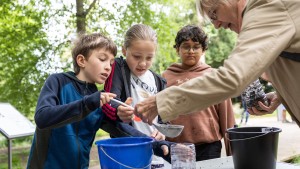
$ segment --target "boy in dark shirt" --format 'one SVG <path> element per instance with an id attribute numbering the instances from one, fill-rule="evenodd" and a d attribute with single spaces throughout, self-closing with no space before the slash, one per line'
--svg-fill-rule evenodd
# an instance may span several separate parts
<path id="1" fill-rule="evenodd" d="M 74 72 L 60 73 L 50 75 L 46 81 L 41 91 L 36 108 L 35 121 L 37 126 L 32 145 L 27 168 L 34 169 L 54 169 L 79 168 L 84 169 L 89 167 L 89 156 L 91 147 L 98 129 L 102 128 L 117 137 L 126 136 L 145 136 L 126 124 L 113 122 L 108 121 L 101 108 L 103 104 L 109 103 L 111 98 L 115 97 L 115 94 L 97 91 L 96 83 L 103 84 L 111 72 L 111 65 L 113 64 L 117 49 L 114 43 L 106 37 L 98 33 L 87 35 L 81 35 L 76 42 L 72 52 Z M 162 151 L 160 145 L 168 143 L 156 142 L 153 144 L 154 152 L 162 155 Z"/>

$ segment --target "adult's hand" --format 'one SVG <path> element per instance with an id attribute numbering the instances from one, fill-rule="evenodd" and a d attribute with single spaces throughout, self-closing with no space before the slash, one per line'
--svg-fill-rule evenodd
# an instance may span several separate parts
<path id="1" fill-rule="evenodd" d="M 259 101 L 258 103 L 262 110 L 262 111 L 257 110 L 255 107 L 253 107 L 250 109 L 248 109 L 248 112 L 253 115 L 259 115 L 272 114 L 277 108 L 281 103 L 275 92 L 269 92 L 271 93 L 267 93 L 266 96 L 268 100 L 269 104 L 270 102 L 269 106 L 264 105 L 263 103 Z"/>
<path id="2" fill-rule="evenodd" d="M 126 123 L 130 123 L 131 122 L 133 117 L 133 113 L 134 109 L 132 107 L 120 105 L 117 110 L 118 110 L 117 113 L 117 114 L 122 121 Z M 129 105 L 132 103 L 133 99 L 130 97 L 129 96 L 125 102 L 128 106 Z"/>
<path id="3" fill-rule="evenodd" d="M 157 115 L 158 115 L 158 111 L 156 103 L 156 97 L 154 96 L 150 96 L 152 97 L 149 97 L 143 101 L 135 105 L 134 114 L 142 119 L 143 121 L 144 122 L 149 124 L 152 125 L 152 122 Z"/>

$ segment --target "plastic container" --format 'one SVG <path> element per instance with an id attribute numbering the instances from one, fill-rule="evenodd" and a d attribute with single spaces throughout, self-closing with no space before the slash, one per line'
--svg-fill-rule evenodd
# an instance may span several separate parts
<path id="1" fill-rule="evenodd" d="M 130 168 L 141 169 L 151 169 L 152 153 L 152 144 L 154 140 L 149 137 L 123 137 L 121 138 L 113 138 L 104 140 L 96 141 L 95 144 L 97 145 L 101 169 L 126 169 Z"/>
<path id="2" fill-rule="evenodd" d="M 196 159 L 195 148 L 194 144 L 190 143 L 176 143 L 171 145 L 171 161 L 172 169 L 196 169 Z"/>
<path id="3" fill-rule="evenodd" d="M 278 128 L 272 127 L 242 127 L 240 128 L 233 128 L 227 129 L 228 136 L 230 141 L 234 165 L 234 169 L 276 169 L 277 152 L 278 146 L 278 142 L 279 134 L 282 130 Z"/>

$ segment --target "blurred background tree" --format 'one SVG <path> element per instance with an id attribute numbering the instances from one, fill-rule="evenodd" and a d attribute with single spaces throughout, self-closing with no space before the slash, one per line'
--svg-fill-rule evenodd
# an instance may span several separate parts
<path id="1" fill-rule="evenodd" d="M 209 35 L 209 48 L 206 53 L 206 63 L 210 65 L 215 68 L 216 68 L 223 65 L 223 62 L 228 56 L 231 52 L 234 45 L 235 45 L 236 39 L 236 33 L 233 32 L 228 30 L 222 29 L 214 29 L 213 25 L 208 23 L 205 27 L 205 33 L 206 31 Z"/>

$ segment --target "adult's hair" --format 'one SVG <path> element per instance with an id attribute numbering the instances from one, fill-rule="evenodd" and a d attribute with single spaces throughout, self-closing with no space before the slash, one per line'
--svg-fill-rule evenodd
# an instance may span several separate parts
<path id="1" fill-rule="evenodd" d="M 175 44 L 173 47 L 177 49 L 178 48 L 179 48 L 181 44 L 185 41 L 191 40 L 194 42 L 199 42 L 199 44 L 201 44 L 203 51 L 207 50 L 208 48 L 208 38 L 206 34 L 200 27 L 193 25 L 188 25 L 181 28 L 178 32 L 175 39 Z"/>
<path id="2" fill-rule="evenodd" d="M 132 42 L 136 40 L 148 40 L 154 42 L 156 46 L 157 44 L 157 37 L 156 33 L 150 26 L 142 24 L 136 24 L 129 28 L 126 33 L 124 39 L 124 48 L 126 48 L 130 47 Z"/>
<path id="3" fill-rule="evenodd" d="M 202 22 L 204 17 L 205 20 L 209 20 L 209 19 L 206 14 L 205 14 L 203 10 L 204 8 L 208 9 L 212 9 L 213 8 L 217 5 L 219 4 L 223 4 L 228 3 L 229 0 L 196 0 L 196 5 L 198 17 L 199 17 L 201 23 Z M 239 0 L 235 0 L 237 1 Z"/>
<path id="4" fill-rule="evenodd" d="M 92 50 L 100 48 L 102 48 L 108 51 L 115 56 L 116 56 L 117 52 L 117 48 L 115 44 L 112 40 L 105 36 L 100 33 L 93 33 L 91 34 L 79 34 L 79 37 L 74 41 L 74 45 L 72 50 L 72 54 L 73 64 L 75 74 L 78 74 L 80 70 L 80 68 L 78 65 L 76 60 L 77 56 L 81 54 L 82 55 L 88 60 L 91 54 Z"/>

